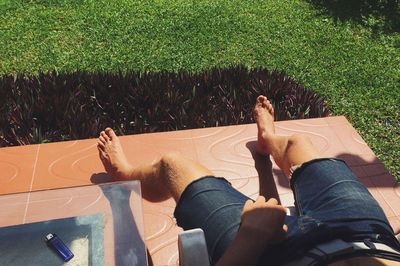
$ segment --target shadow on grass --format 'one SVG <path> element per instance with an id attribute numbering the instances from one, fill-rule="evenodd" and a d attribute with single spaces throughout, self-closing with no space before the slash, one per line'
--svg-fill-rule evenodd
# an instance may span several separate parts
<path id="1" fill-rule="evenodd" d="M 320 14 L 325 14 L 331 16 L 335 19 L 335 22 L 342 21 L 351 21 L 355 23 L 363 25 L 365 27 L 372 29 L 373 34 L 377 34 L 381 32 L 387 33 L 391 33 L 395 32 L 400 33 L 400 5 L 398 0 L 305 0 L 323 12 Z"/>

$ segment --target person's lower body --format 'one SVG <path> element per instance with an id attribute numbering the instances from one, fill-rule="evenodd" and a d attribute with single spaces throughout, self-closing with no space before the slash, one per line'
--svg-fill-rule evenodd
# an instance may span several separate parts
<path id="1" fill-rule="evenodd" d="M 318 244 L 341 238 L 346 241 L 355 241 L 368 239 L 373 242 L 377 241 L 388 245 L 396 249 L 400 249 L 392 229 L 383 211 L 365 187 L 361 184 L 348 167 L 342 160 L 327 158 L 321 158 L 304 163 L 300 168 L 294 171 L 291 185 L 295 198 L 295 205 L 299 216 L 286 216 L 285 223 L 288 227 L 288 231 L 285 241 L 278 245 L 267 247 L 260 261 L 260 265 L 279 265 L 302 255 L 309 249 Z M 249 198 L 236 190 L 225 179 L 208 176 L 192 182 L 184 191 L 178 203 L 174 213 L 178 224 L 186 230 L 196 228 L 202 228 L 205 233 L 209 254 L 213 263 L 217 262 L 234 238 L 240 226 L 242 208 Z"/>
<path id="2" fill-rule="evenodd" d="M 175 213 L 178 224 L 185 229 L 202 228 L 205 232 L 209 253 L 214 264 L 220 258 L 233 239 L 240 225 L 240 216 L 244 203 L 249 198 L 232 188 L 228 182 L 223 179 L 214 178 L 212 172 L 200 164 L 184 157 L 178 153 L 169 153 L 150 164 L 133 167 L 128 161 L 123 152 L 118 138 L 112 130 L 108 128 L 101 132 L 98 143 L 99 156 L 108 174 L 115 180 L 140 180 L 144 197 L 151 201 L 160 201 L 172 196 L 178 204 Z M 264 155 L 271 155 L 276 163 L 288 177 L 289 181 L 293 178 L 292 187 L 296 197 L 296 203 L 301 216 L 295 219 L 288 216 L 286 220 L 289 230 L 287 239 L 282 245 L 290 244 L 295 247 L 297 241 L 291 242 L 298 234 L 294 233 L 296 228 L 300 228 L 303 234 L 315 232 L 314 228 L 321 228 L 324 221 L 325 216 L 308 208 L 316 208 L 324 213 L 328 210 L 320 207 L 320 203 L 328 209 L 337 205 L 326 202 L 308 202 L 308 193 L 312 196 L 319 192 L 316 187 L 303 191 L 310 185 L 300 186 L 298 182 L 320 183 L 315 179 L 319 176 L 326 181 L 324 186 L 319 189 L 329 189 L 336 191 L 338 187 L 346 187 L 341 180 L 339 185 L 331 186 L 326 183 L 330 180 L 317 166 L 324 162 L 343 164 L 339 161 L 326 160 L 316 161 L 307 165 L 307 162 L 325 157 L 312 144 L 310 140 L 305 135 L 277 136 L 274 131 L 272 106 L 265 97 L 261 96 L 257 99 L 254 114 L 258 129 L 257 151 Z M 363 202 L 371 196 L 366 194 L 366 190 L 353 175 L 348 183 L 360 188 Z M 391 230 L 383 213 L 379 212 L 377 219 L 387 230 Z M 302 166 L 292 174 L 292 166 L 304 164 L 308 167 Z M 316 166 L 319 170 L 311 175 L 307 169 L 314 169 Z M 372 198 L 373 206 L 378 206 Z M 314 215 L 319 214 L 313 217 L 309 214 L 309 210 Z M 352 206 L 352 201 L 347 204 Z M 347 200 L 353 200 L 350 196 Z M 298 176 L 297 172 L 303 173 Z M 383 218 L 379 215 L 383 214 Z"/>

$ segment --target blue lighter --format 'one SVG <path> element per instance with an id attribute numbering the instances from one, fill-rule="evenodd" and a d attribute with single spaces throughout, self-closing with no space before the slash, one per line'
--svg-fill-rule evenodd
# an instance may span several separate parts
<path id="1" fill-rule="evenodd" d="M 47 245 L 55 249 L 58 254 L 62 257 L 62 259 L 66 262 L 72 259 L 74 256 L 73 254 L 68 248 L 57 235 L 53 233 L 54 234 L 49 233 L 45 238 Z"/>

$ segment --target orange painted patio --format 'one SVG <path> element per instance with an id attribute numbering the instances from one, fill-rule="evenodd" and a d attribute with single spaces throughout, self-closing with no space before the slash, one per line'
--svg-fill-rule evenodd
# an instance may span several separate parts
<path id="1" fill-rule="evenodd" d="M 198 161 L 210 169 L 218 176 L 225 176 L 238 190 L 255 199 L 259 192 L 264 195 L 278 197 L 284 206 L 292 206 L 294 201 L 288 183 L 283 174 L 274 163 L 270 164 L 266 159 L 255 154 L 256 124 L 244 125 L 125 136 L 121 137 L 121 142 L 130 162 L 135 165 L 149 163 L 166 152 L 174 150 L 179 151 L 188 157 Z M 112 181 L 105 173 L 98 156 L 95 139 L 3 148 L 0 149 L 0 194 L 4 194 L 85 185 Z M 400 231 L 400 187 L 344 116 L 323 118 L 274 122 L 277 135 L 289 135 L 295 133 L 306 133 L 318 148 L 328 156 L 343 158 L 362 182 L 382 206 L 397 235 Z M 176 265 L 178 261 L 177 234 L 182 230 L 177 227 L 173 215 L 175 204 L 173 199 L 162 202 L 154 203 L 143 200 L 145 239 L 154 265 Z"/>

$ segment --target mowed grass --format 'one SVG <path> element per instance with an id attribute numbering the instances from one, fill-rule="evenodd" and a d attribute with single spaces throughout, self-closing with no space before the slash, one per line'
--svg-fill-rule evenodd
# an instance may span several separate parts
<path id="1" fill-rule="evenodd" d="M 179 0 L 134 1 L 116 0 L 112 1 L 98 0 L 44 0 L 40 1 L 2 0 L 0 4 L 0 74 L 33 73 L 50 70 L 73 72 L 79 70 L 110 72 L 130 70 L 144 71 L 181 70 L 199 71 L 216 66 L 220 67 L 241 64 L 251 67 L 266 67 L 272 69 L 285 70 L 287 74 L 311 89 L 325 96 L 334 115 L 345 115 L 393 175 L 400 181 L 400 29 L 396 22 L 399 12 L 398 4 L 388 12 L 372 1 L 352 1 L 359 3 L 371 2 L 369 7 L 375 12 L 357 13 L 357 9 L 347 10 L 345 6 L 329 6 L 318 0 L 250 0 L 246 1 L 226 0 L 183 1 Z"/>

